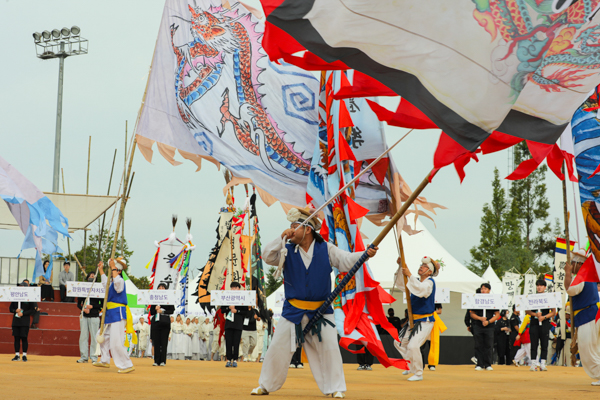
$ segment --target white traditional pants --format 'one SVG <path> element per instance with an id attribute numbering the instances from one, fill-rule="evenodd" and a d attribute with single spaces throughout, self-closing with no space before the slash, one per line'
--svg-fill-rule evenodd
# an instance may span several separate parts
<path id="1" fill-rule="evenodd" d="M 411 333 L 409 329 L 401 340 L 401 342 L 394 341 L 394 345 L 405 360 L 410 361 L 409 368 L 410 366 L 409 372 L 421 377 L 423 373 L 423 361 L 420 348 L 426 341 L 429 337 L 434 324 L 433 322 L 420 322 L 420 329 L 416 332 L 412 338 L 408 339 Z"/>
<path id="2" fill-rule="evenodd" d="M 335 328 L 325 323 L 321 332 L 322 341 L 319 341 L 318 336 L 309 334 L 305 336 L 304 348 L 312 374 L 321 392 L 326 395 L 336 392 L 346 392 L 346 387 L 341 354 L 337 340 L 337 332 Z M 259 379 L 259 385 L 268 392 L 273 392 L 281 388 L 286 379 L 291 359 L 296 349 L 296 343 L 295 324 L 281 316 L 271 342 L 266 354 Z M 301 322 L 303 329 L 309 320 L 305 314 Z M 334 324 L 333 314 L 329 314 L 323 317 Z"/>
<path id="3" fill-rule="evenodd" d="M 99 318 L 97 317 L 92 318 L 82 317 L 80 320 L 80 334 L 79 343 L 80 355 L 82 360 L 87 360 L 91 358 L 94 363 L 97 359 L 95 354 L 95 350 L 97 345 L 96 338 L 96 334 L 99 328 Z M 91 357 L 90 357 L 90 348 L 92 353 Z"/>
<path id="4" fill-rule="evenodd" d="M 526 343 L 521 345 L 520 349 L 517 352 L 514 359 L 515 363 L 516 363 L 520 362 L 523 358 L 528 357 L 531 361 L 531 343 Z"/>
<path id="5" fill-rule="evenodd" d="M 248 360 L 249 356 L 251 356 L 257 344 L 257 331 L 242 331 L 242 354 L 244 358 L 244 362 Z"/>
<path id="6" fill-rule="evenodd" d="M 580 358 L 583 367 L 586 373 L 593 379 L 600 380 L 600 341 L 598 337 L 600 325 L 593 320 L 578 327 L 577 335 L 577 339 Z M 565 351 L 568 351 L 565 347 Z"/>
<path id="7" fill-rule="evenodd" d="M 114 323 L 107 324 L 104 333 L 104 342 L 100 344 L 101 354 L 101 363 L 111 364 L 110 363 L 111 354 L 115 365 L 118 369 L 124 369 L 134 367 L 127 353 L 127 350 L 124 345 L 125 337 L 125 319 Z"/>

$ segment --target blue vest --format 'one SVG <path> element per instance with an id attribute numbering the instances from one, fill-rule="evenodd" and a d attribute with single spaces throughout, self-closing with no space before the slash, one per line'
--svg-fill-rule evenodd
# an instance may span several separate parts
<path id="1" fill-rule="evenodd" d="M 113 309 L 109 309 L 107 308 L 106 312 L 105 323 L 107 324 L 117 322 L 121 320 L 127 319 L 126 308 L 124 307 L 118 307 Z M 108 303 L 112 302 L 126 305 L 128 304 L 127 299 L 126 288 L 124 285 L 123 291 L 119 294 L 114 288 L 114 282 L 111 282 L 108 295 L 107 302 Z"/>
<path id="2" fill-rule="evenodd" d="M 433 288 L 432 292 L 429 296 L 424 298 L 416 296 L 411 293 L 411 300 L 412 310 L 413 314 L 417 314 L 422 315 L 431 314 L 435 312 L 435 300 L 436 286 L 435 282 L 432 278 L 428 278 L 433 282 Z M 433 316 L 425 318 L 415 319 L 415 321 L 432 322 L 435 320 Z"/>
<path id="3" fill-rule="evenodd" d="M 313 257 L 309 267 L 306 268 L 300 254 L 300 249 L 295 253 L 295 245 L 291 244 L 286 245 L 288 251 L 283 272 L 284 279 L 285 301 L 282 312 L 282 316 L 294 324 L 300 324 L 305 313 L 309 319 L 313 317 L 316 311 L 298 309 L 290 304 L 287 299 L 294 299 L 310 301 L 324 301 L 331 292 L 331 278 L 332 268 L 330 264 L 326 242 L 319 243 L 315 241 L 313 251 Z M 324 314 L 332 314 L 334 309 L 330 306 Z"/>
<path id="4" fill-rule="evenodd" d="M 574 326 L 578 327 L 591 321 L 595 320 L 598 310 L 597 303 L 600 302 L 596 283 L 589 282 L 585 282 L 582 292 L 571 298 L 572 306 L 574 311 L 582 310 L 572 317 L 574 322 Z"/>

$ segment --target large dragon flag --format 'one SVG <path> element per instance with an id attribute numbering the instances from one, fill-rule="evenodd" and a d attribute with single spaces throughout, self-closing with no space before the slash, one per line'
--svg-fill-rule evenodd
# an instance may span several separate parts
<path id="1" fill-rule="evenodd" d="M 240 3 L 226 6 L 212 6 L 209 0 L 167 0 L 160 27 L 144 104 L 137 130 L 139 149 L 149 162 L 153 156 L 152 146 L 156 142 L 159 153 L 174 165 L 181 164 L 173 159 L 176 150 L 185 158 L 193 161 L 200 167 L 202 158 L 227 167 L 235 177 L 234 184 L 241 179 L 250 180 L 256 187 L 262 199 L 269 205 L 278 200 L 288 205 L 303 206 L 313 150 L 318 134 L 318 113 L 319 79 L 311 73 L 284 62 L 279 64 L 270 62 L 261 46 L 264 25 Z M 356 201 L 375 215 L 388 212 L 383 190 L 374 191 L 375 187 L 361 184 L 356 194 Z M 371 159 L 380 154 L 372 154 Z"/>
<path id="2" fill-rule="evenodd" d="M 0 157 L 0 197 L 6 204 L 15 218 L 25 237 L 21 250 L 36 248 L 36 261 L 34 270 L 33 281 L 35 282 L 39 276 L 44 275 L 42 259 L 42 253 L 48 254 L 63 253 L 57 244 L 59 233 L 66 237 L 71 237 L 68 233 L 68 220 L 56 206 L 34 185 L 2 157 Z"/>
<path id="3" fill-rule="evenodd" d="M 600 165 L 600 121 L 598 113 L 600 112 L 600 98 L 599 89 L 597 88 L 591 95 L 576 111 L 571 122 L 572 144 L 579 181 L 580 197 L 585 225 L 590 245 L 589 249 L 590 255 L 582 267 L 574 283 L 583 281 L 594 282 L 600 282 L 600 206 L 598 202 L 600 194 L 600 177 L 597 173 Z M 563 147 L 568 149 L 568 144 Z"/>
<path id="4" fill-rule="evenodd" d="M 377 80 L 420 110 L 451 138 L 467 150 L 473 151 L 495 131 L 545 144 L 554 144 L 570 121 L 575 111 L 597 84 L 600 70 L 598 40 L 600 33 L 600 17 L 597 13 L 600 0 L 465 0 L 461 1 L 435 0 L 383 0 L 375 2 L 366 0 L 261 0 L 267 17 L 263 46 L 272 60 L 283 59 L 307 69 L 325 70 L 353 68 Z"/>
<path id="5" fill-rule="evenodd" d="M 320 101 L 320 120 L 319 139 L 316 144 L 310 175 L 310 182 L 307 188 L 307 194 L 315 206 L 321 205 L 354 177 L 355 166 L 359 165 L 357 158 L 361 159 L 359 154 L 364 153 L 363 142 L 383 146 L 381 125 L 377 121 L 373 122 L 369 121 L 370 111 L 364 99 L 333 100 L 333 89 L 340 81 L 345 72 L 322 73 Z M 383 311 L 382 303 L 392 303 L 395 299 L 385 292 L 373 278 L 366 262 L 348 284 L 334 302 L 334 315 L 338 332 L 341 338 L 340 344 L 350 351 L 349 344 L 354 343 L 363 344 L 386 367 L 391 365 L 407 370 L 407 361 L 388 358 L 375 325 L 380 325 L 398 341 L 398 332 L 388 321 Z M 325 217 L 321 232 L 324 238 L 338 247 L 349 252 L 365 251 L 365 247 L 358 229 L 358 222 L 368 211 L 354 201 L 355 188 L 351 187 L 324 209 Z M 383 169 L 377 178 L 381 182 L 385 181 L 389 162 L 386 158 Z M 336 286 L 345 275 L 334 268 Z"/>

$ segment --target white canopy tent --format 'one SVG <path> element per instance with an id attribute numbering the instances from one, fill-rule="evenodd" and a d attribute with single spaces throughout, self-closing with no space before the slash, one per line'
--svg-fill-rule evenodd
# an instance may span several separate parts
<path id="1" fill-rule="evenodd" d="M 418 219 L 413 229 L 421 232 L 411 236 L 402 231 L 402 237 L 407 266 L 414 275 L 421 264 L 421 259 L 425 256 L 429 256 L 434 259 L 443 261 L 444 266 L 435 280 L 437 286 L 441 288 L 447 288 L 454 292 L 467 293 L 473 293 L 485 280 L 468 269 L 451 255 L 435 238 Z M 378 280 L 384 289 L 392 289 L 395 274 L 398 269 L 396 261 L 398 257 L 397 243 L 394 233 L 389 233 L 380 244 L 378 254 L 369 261 L 369 266 L 376 280 Z"/>
<path id="2" fill-rule="evenodd" d="M 488 267 L 482 276 L 483 280 L 489 283 L 491 287 L 491 293 L 496 294 L 502 294 L 502 282 L 494 271 L 491 266 L 488 266 Z"/>

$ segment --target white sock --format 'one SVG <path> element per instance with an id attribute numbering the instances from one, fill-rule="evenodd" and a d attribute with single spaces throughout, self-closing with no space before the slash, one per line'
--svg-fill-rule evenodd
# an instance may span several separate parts
<path id="1" fill-rule="evenodd" d="M 15 354 L 17 357 L 21 354 L 19 352 L 15 352 Z"/>
<path id="2" fill-rule="evenodd" d="M 23 352 L 23 356 L 27 356 L 27 353 L 25 352 Z"/>

